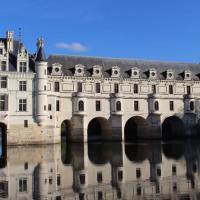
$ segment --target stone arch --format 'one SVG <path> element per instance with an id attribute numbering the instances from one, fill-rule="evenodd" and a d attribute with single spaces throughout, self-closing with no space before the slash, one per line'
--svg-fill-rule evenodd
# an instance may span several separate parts
<path id="1" fill-rule="evenodd" d="M 7 126 L 3 123 L 0 122 L 0 161 L 3 160 L 1 159 L 6 160 L 7 154 Z M 5 162 L 1 162 L 0 163 L 1 163 L 0 166 L 1 167 L 2 167 L 1 164 Z"/>
<path id="2" fill-rule="evenodd" d="M 64 120 L 61 124 L 61 137 L 62 139 L 66 139 L 67 142 L 71 141 L 72 126 L 72 124 L 71 120 Z"/>
<path id="3" fill-rule="evenodd" d="M 186 136 L 185 133 L 185 126 L 183 120 L 176 116 L 171 116 L 169 117 L 168 117 L 163 121 L 162 126 L 162 138 L 163 140 L 180 139 L 185 137 Z"/>
<path id="4" fill-rule="evenodd" d="M 143 117 L 137 116 L 133 116 L 135 117 L 132 117 L 126 122 L 124 132 L 124 138 L 125 142 L 132 142 L 138 139 L 145 139 L 149 138 L 150 126 L 150 125 Z"/>
<path id="5" fill-rule="evenodd" d="M 87 132 L 88 137 L 88 141 L 95 141 L 108 140 L 112 138 L 112 130 L 111 123 L 105 118 L 101 117 L 97 117 L 95 118 L 94 118 L 89 122 Z"/>

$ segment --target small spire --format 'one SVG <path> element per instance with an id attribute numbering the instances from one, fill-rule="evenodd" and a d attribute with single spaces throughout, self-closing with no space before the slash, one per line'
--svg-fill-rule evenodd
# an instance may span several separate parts
<path id="1" fill-rule="evenodd" d="M 46 61 L 46 57 L 44 51 L 44 47 L 43 49 L 44 45 L 44 39 L 43 38 L 39 38 L 37 41 L 37 53 L 36 60 L 34 60 L 39 62 L 42 61 Z"/>
<path id="2" fill-rule="evenodd" d="M 39 50 L 40 47 L 44 47 L 44 40 L 41 36 L 39 39 L 38 37 L 37 44 L 37 49 Z"/>

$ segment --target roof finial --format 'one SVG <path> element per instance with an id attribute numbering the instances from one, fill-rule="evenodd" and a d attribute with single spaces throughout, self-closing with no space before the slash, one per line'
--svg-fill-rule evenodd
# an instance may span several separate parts
<path id="1" fill-rule="evenodd" d="M 44 40 L 41 36 L 39 39 L 38 37 L 37 44 L 37 51 L 36 60 L 34 61 L 46 61 L 45 53 L 44 52 L 44 47 L 43 49 L 44 45 Z"/>
<path id="2" fill-rule="evenodd" d="M 38 48 L 38 51 L 41 46 L 43 49 L 44 45 L 44 40 L 41 36 L 39 39 L 38 37 L 37 44 L 37 50 Z"/>
<path id="3" fill-rule="evenodd" d="M 21 43 L 22 39 L 22 30 L 20 26 L 18 30 L 19 32 L 19 36 L 18 34 L 19 39 L 19 43 Z"/>

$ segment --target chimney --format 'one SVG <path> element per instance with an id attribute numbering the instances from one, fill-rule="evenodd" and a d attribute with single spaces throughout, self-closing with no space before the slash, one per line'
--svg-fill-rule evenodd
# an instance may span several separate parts
<path id="1" fill-rule="evenodd" d="M 13 50 L 13 46 L 14 32 L 10 31 L 8 31 L 6 32 L 7 40 L 7 50 L 10 52 L 14 51 Z"/>

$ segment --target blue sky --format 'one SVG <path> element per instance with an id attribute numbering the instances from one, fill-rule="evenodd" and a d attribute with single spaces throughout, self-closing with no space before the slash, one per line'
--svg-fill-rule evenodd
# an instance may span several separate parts
<path id="1" fill-rule="evenodd" d="M 33 53 L 36 49 L 35 45 L 37 37 L 43 36 L 46 42 L 46 55 L 53 54 L 79 55 L 86 56 L 94 56 L 141 59 L 150 60 L 178 61 L 191 62 L 200 62 L 200 0 L 109 0 L 17 0 L 1 1 L 0 24 L 0 37 L 4 36 L 6 30 L 11 30 L 15 31 L 15 37 L 18 37 L 18 28 L 22 27 L 22 39 L 29 50 Z"/>

